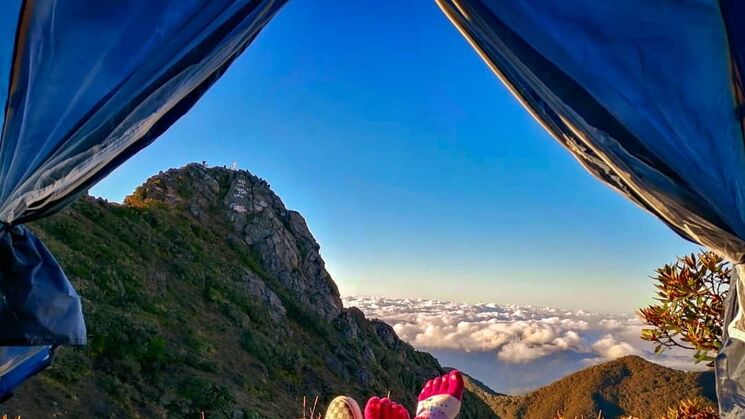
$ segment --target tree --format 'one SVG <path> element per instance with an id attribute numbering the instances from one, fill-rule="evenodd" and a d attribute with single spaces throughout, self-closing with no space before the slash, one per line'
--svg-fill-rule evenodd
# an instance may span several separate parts
<path id="1" fill-rule="evenodd" d="M 655 352 L 659 353 L 668 348 L 679 347 L 694 350 L 695 363 L 704 361 L 713 366 L 714 355 L 721 349 L 726 295 L 728 291 L 731 275 L 731 265 L 721 257 L 710 251 L 701 252 L 683 257 L 678 257 L 675 263 L 666 265 L 656 270 L 656 286 L 658 290 L 656 299 L 660 303 L 638 310 L 637 314 L 648 325 L 653 327 L 642 329 L 641 339 L 656 343 Z"/>

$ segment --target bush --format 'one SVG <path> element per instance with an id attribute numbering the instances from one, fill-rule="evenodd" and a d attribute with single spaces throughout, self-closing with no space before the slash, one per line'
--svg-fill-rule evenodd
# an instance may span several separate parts
<path id="1" fill-rule="evenodd" d="M 158 373 L 169 361 L 169 353 L 166 339 L 162 334 L 157 323 L 147 317 L 131 313 L 101 312 L 90 317 L 90 323 L 91 337 L 88 349 L 89 356 L 101 367 L 106 366 L 107 372 L 117 376 L 122 379 L 135 379 L 145 374 L 152 376 Z"/>
<path id="2" fill-rule="evenodd" d="M 715 354 L 721 349 L 726 295 L 728 291 L 731 275 L 731 266 L 714 252 L 702 251 L 697 255 L 693 254 L 678 258 L 674 264 L 667 264 L 656 271 L 657 304 L 640 309 L 638 313 L 639 317 L 651 327 L 642 330 L 642 339 L 655 343 L 655 352 L 658 353 L 667 348 L 678 347 L 695 350 L 694 358 L 696 363 L 707 360 L 712 367 Z"/>
<path id="3" fill-rule="evenodd" d="M 179 388 L 179 394 L 185 399 L 189 401 L 194 412 L 205 411 L 218 411 L 226 409 L 232 406 L 234 400 L 228 389 L 222 386 L 197 377 L 190 377 L 185 380 Z"/>
<path id="4" fill-rule="evenodd" d="M 67 384 L 73 384 L 78 382 L 82 379 L 92 374 L 90 359 L 87 356 L 84 348 L 74 347 L 62 347 L 57 350 L 54 359 L 54 363 L 49 369 L 49 375 L 60 383 Z"/>
<path id="5" fill-rule="evenodd" d="M 277 343 L 269 337 L 257 332 L 247 331 L 241 338 L 241 345 L 242 349 L 256 358 L 266 369 L 270 377 L 274 378 L 278 378 L 280 373 L 284 373 L 289 376 L 295 377 L 299 373 L 301 365 L 303 365 L 303 357 L 301 352 Z"/>

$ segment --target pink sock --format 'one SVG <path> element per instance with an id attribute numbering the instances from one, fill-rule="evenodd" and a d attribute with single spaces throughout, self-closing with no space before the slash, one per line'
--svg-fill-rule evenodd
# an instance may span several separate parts
<path id="1" fill-rule="evenodd" d="M 420 394 L 416 412 L 416 419 L 454 419 L 459 412 L 461 406 L 464 388 L 464 382 L 460 371 L 453 371 L 447 374 L 429 381 L 425 385 Z"/>
<path id="2" fill-rule="evenodd" d="M 410 419 L 410 416 L 407 410 L 402 406 L 394 402 L 387 398 L 372 397 L 367 403 L 364 413 L 364 419 Z"/>

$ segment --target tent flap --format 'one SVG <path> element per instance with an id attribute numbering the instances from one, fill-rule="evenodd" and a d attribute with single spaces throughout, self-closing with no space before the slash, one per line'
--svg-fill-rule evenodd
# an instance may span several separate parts
<path id="1" fill-rule="evenodd" d="M 0 146 L 0 221 L 13 224 L 42 217 L 64 206 L 127 158 L 147 144 L 185 113 L 248 45 L 283 4 L 284 0 L 187 0 L 108 2 L 89 0 L 26 2 L 21 17 L 11 76 L 10 92 Z"/>
<path id="2" fill-rule="evenodd" d="M 683 2 L 655 2 L 657 9 L 641 14 L 649 3 L 645 1 L 612 2 L 600 4 L 589 0 L 547 3 L 465 0 L 440 0 L 441 6 L 513 92 L 545 127 L 595 175 L 661 219 L 684 237 L 720 251 L 732 260 L 745 260 L 744 198 L 739 192 L 739 185 L 745 184 L 745 155 L 733 87 L 726 34 L 715 1 L 707 2 Z M 688 36 L 679 33 L 682 26 L 690 28 Z M 673 52 L 667 45 L 679 45 Z M 650 45 L 647 51 L 639 45 Z"/>
<path id="3" fill-rule="evenodd" d="M 12 395 L 13 389 L 25 380 L 49 366 L 52 361 L 53 350 L 51 346 L 32 346 L 28 347 L 20 346 L 14 347 L 0 347 L 0 404 Z"/>
<path id="4" fill-rule="evenodd" d="M 80 299 L 55 259 L 42 243 L 28 230 L 21 226 L 0 228 L 0 291 L 4 298 L 0 300 L 0 342 L 6 345 L 81 344 L 86 344 L 86 332 Z"/>
<path id="5" fill-rule="evenodd" d="M 0 366 L 14 361 L 20 378 L 45 365 L 38 361 L 19 362 L 17 351 L 31 346 L 48 348 L 60 344 L 85 344 L 86 334 L 80 299 L 48 249 L 21 224 L 53 214 L 62 209 L 107 174 L 158 137 L 192 107 L 260 33 L 287 0 L 137 0 L 105 2 L 98 0 L 53 0 L 35 1 L 9 0 L 0 16 L 0 33 L 6 41 L 0 41 L 0 103 L 6 104 L 0 120 L 0 319 Z M 0 384 L 7 383 L 10 369 L 0 369 Z M 0 396 L 10 389 L 0 387 Z"/>

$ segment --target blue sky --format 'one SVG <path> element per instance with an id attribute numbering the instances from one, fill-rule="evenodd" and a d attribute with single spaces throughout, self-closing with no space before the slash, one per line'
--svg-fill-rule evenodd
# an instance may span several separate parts
<path id="1" fill-rule="evenodd" d="M 204 98 L 152 146 L 132 158 L 90 192 L 118 202 L 150 175 L 193 161 L 206 161 L 212 165 L 229 165 L 233 162 L 267 180 L 290 208 L 301 211 L 321 245 L 322 254 L 342 293 L 556 306 L 609 311 L 629 311 L 649 301 L 653 291 L 650 278 L 654 268 L 696 248 L 674 235 L 664 225 L 591 177 L 529 117 L 432 2 L 370 2 L 359 0 L 292 0 Z"/>

